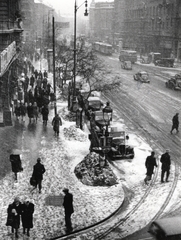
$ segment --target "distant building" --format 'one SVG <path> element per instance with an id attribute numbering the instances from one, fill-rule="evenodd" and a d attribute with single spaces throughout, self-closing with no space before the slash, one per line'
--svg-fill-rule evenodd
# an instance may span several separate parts
<path id="1" fill-rule="evenodd" d="M 90 34 L 90 38 L 94 41 L 104 41 L 109 43 L 112 42 L 113 36 L 113 20 L 114 6 L 114 2 L 96 2 L 93 0 L 92 0 L 89 10 L 89 20 Z"/>

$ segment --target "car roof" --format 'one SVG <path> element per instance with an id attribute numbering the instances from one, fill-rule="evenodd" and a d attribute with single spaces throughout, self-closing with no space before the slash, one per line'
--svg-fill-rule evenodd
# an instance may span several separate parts
<path id="1" fill-rule="evenodd" d="M 101 101 L 99 97 L 93 96 L 94 97 L 90 97 L 89 96 L 88 101 Z"/>
<path id="2" fill-rule="evenodd" d="M 140 71 L 137 73 L 145 74 L 149 74 L 145 71 Z"/>
<path id="3" fill-rule="evenodd" d="M 154 223 L 162 229 L 166 235 L 167 236 L 177 235 L 181 234 L 181 216 L 176 216 L 174 217 L 159 219 L 153 222 Z"/>

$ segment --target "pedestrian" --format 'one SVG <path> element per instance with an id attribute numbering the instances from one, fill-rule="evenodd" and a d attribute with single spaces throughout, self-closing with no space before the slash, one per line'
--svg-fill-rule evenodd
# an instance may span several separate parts
<path id="1" fill-rule="evenodd" d="M 43 125 L 46 126 L 47 126 L 48 117 L 49 113 L 49 110 L 47 105 L 44 105 L 41 110 L 41 112 L 43 120 Z"/>
<path id="2" fill-rule="evenodd" d="M 33 217 L 34 209 L 34 205 L 33 203 L 28 200 L 30 199 L 26 199 L 22 205 L 22 218 L 23 234 L 25 234 L 26 233 L 26 229 L 27 231 L 27 236 L 30 236 L 29 230 L 30 232 L 30 228 L 33 228 Z"/>
<path id="3" fill-rule="evenodd" d="M 24 121 L 24 117 L 26 116 L 27 107 L 25 106 L 26 105 L 21 102 L 20 104 L 20 108 L 21 120 Z"/>
<path id="4" fill-rule="evenodd" d="M 21 115 L 20 103 L 18 101 L 17 104 L 15 107 L 15 108 L 14 112 L 16 116 L 16 120 L 19 120 L 19 118 Z"/>
<path id="5" fill-rule="evenodd" d="M 37 81 L 38 73 L 37 68 L 34 72 L 35 78 Z"/>
<path id="6" fill-rule="evenodd" d="M 34 97 L 32 90 L 31 88 L 28 92 L 28 96 L 29 102 L 31 102 L 33 104 L 35 100 Z"/>
<path id="7" fill-rule="evenodd" d="M 29 119 L 29 123 L 31 123 L 31 120 L 34 119 L 34 109 L 31 102 L 30 102 L 28 106 L 27 107 L 27 112 Z"/>
<path id="8" fill-rule="evenodd" d="M 10 203 L 7 210 L 8 216 L 7 214 L 7 219 L 6 226 L 11 226 L 12 233 L 14 233 L 14 229 L 15 231 L 15 237 L 18 238 L 18 230 L 20 226 L 20 217 L 22 208 L 21 207 L 22 205 L 19 198 L 17 197 L 15 197 L 14 201 L 11 205 Z"/>
<path id="9" fill-rule="evenodd" d="M 46 171 L 44 166 L 45 165 L 41 164 L 41 159 L 39 158 L 38 157 L 37 162 L 34 166 L 33 169 L 33 175 L 32 175 L 36 182 L 35 188 L 37 188 L 37 185 L 39 189 L 39 193 L 41 193 L 42 185 L 43 175 L 45 172 Z"/>
<path id="10" fill-rule="evenodd" d="M 30 78 L 30 86 L 33 88 L 34 87 L 35 79 L 34 75 L 32 73 L 32 76 Z"/>
<path id="11" fill-rule="evenodd" d="M 43 76 L 43 75 L 41 71 L 41 69 L 38 74 L 38 75 L 42 82 Z"/>
<path id="12" fill-rule="evenodd" d="M 43 87 L 46 91 L 47 88 L 47 85 L 48 81 L 46 77 L 44 77 L 42 81 Z"/>
<path id="13" fill-rule="evenodd" d="M 147 157 L 145 162 L 145 166 L 147 170 L 146 176 L 144 180 L 144 181 L 146 185 L 148 184 L 147 181 L 150 181 L 152 177 L 153 172 L 154 174 L 153 170 L 154 172 L 154 167 L 158 167 L 157 166 L 155 155 L 155 153 L 156 152 L 152 151 L 150 156 Z"/>
<path id="14" fill-rule="evenodd" d="M 29 84 L 29 77 L 27 76 L 25 77 L 24 86 L 24 91 L 27 92 Z"/>
<path id="15" fill-rule="evenodd" d="M 172 121 L 172 128 L 170 132 L 172 135 L 172 132 L 175 128 L 178 134 L 179 130 L 178 131 L 179 124 L 179 117 L 178 119 L 179 113 L 177 113 L 173 116 Z"/>
<path id="16" fill-rule="evenodd" d="M 48 78 L 48 74 L 46 70 L 45 70 L 43 74 L 44 79 L 45 78 Z"/>
<path id="17" fill-rule="evenodd" d="M 162 154 L 160 161 L 162 164 L 161 171 L 162 169 L 161 174 L 161 183 L 165 182 L 164 181 L 164 176 L 166 172 L 166 182 L 168 182 L 168 180 L 170 172 L 171 159 L 170 158 L 169 152 L 168 148 L 164 154 Z"/>
<path id="18" fill-rule="evenodd" d="M 62 121 L 60 116 L 58 115 L 60 114 L 56 114 L 52 121 L 53 131 L 54 129 L 55 135 L 57 135 L 58 137 L 59 133 L 59 126 L 62 126 Z"/>
<path id="19" fill-rule="evenodd" d="M 34 121 L 37 123 L 38 115 L 38 107 L 36 102 L 34 102 L 33 107 L 33 108 Z"/>
<path id="20" fill-rule="evenodd" d="M 18 154 L 11 154 L 10 157 L 11 166 L 12 168 L 12 172 L 14 172 L 15 178 L 16 181 L 17 179 L 17 173 L 23 171 L 22 164 L 20 157 L 20 155 Z"/>
<path id="21" fill-rule="evenodd" d="M 72 231 L 73 227 L 72 229 L 71 216 L 74 211 L 73 206 L 73 196 L 69 191 L 69 189 L 65 188 L 64 187 L 63 191 L 65 195 L 64 197 L 63 204 L 65 212 L 65 223 L 67 231 L 68 232 Z"/>

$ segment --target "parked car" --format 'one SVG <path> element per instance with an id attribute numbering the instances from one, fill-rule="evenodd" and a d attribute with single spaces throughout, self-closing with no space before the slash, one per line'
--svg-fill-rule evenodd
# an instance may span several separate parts
<path id="1" fill-rule="evenodd" d="M 155 66 L 170 67 L 174 67 L 174 59 L 172 58 L 162 58 L 158 60 L 157 60 L 154 62 Z"/>
<path id="2" fill-rule="evenodd" d="M 155 238 L 153 239 L 160 240 L 172 240 L 177 239 L 177 240 L 181 239 L 181 216 L 174 216 L 176 217 L 164 218 L 153 221 L 149 227 L 149 228 L 148 232 Z"/>
<path id="3" fill-rule="evenodd" d="M 124 69 L 128 70 L 132 70 L 132 65 L 131 61 L 122 61 L 121 64 L 121 68 Z"/>
<path id="4" fill-rule="evenodd" d="M 94 97 L 89 97 L 88 100 L 89 106 L 88 107 L 89 111 L 91 109 L 93 111 L 99 111 L 103 105 L 103 103 L 99 97 L 92 96 Z"/>
<path id="5" fill-rule="evenodd" d="M 143 83 L 150 83 L 149 74 L 145 71 L 140 71 L 138 72 L 134 75 L 133 76 L 134 80 L 139 81 Z"/>
<path id="6" fill-rule="evenodd" d="M 165 83 L 167 88 L 170 88 L 174 90 L 181 90 L 181 74 L 176 74 L 176 75 L 172 77 Z"/>

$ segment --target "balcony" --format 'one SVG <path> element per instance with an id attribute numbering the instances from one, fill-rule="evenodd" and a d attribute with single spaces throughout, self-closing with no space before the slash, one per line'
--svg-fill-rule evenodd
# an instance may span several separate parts
<path id="1" fill-rule="evenodd" d="M 7 20 L 9 21 L 5 20 L 7 21 L 0 21 L 0 34 L 6 34 L 15 32 L 19 32 L 21 33 L 23 31 L 22 26 L 22 22 L 21 20 L 13 21 Z"/>

